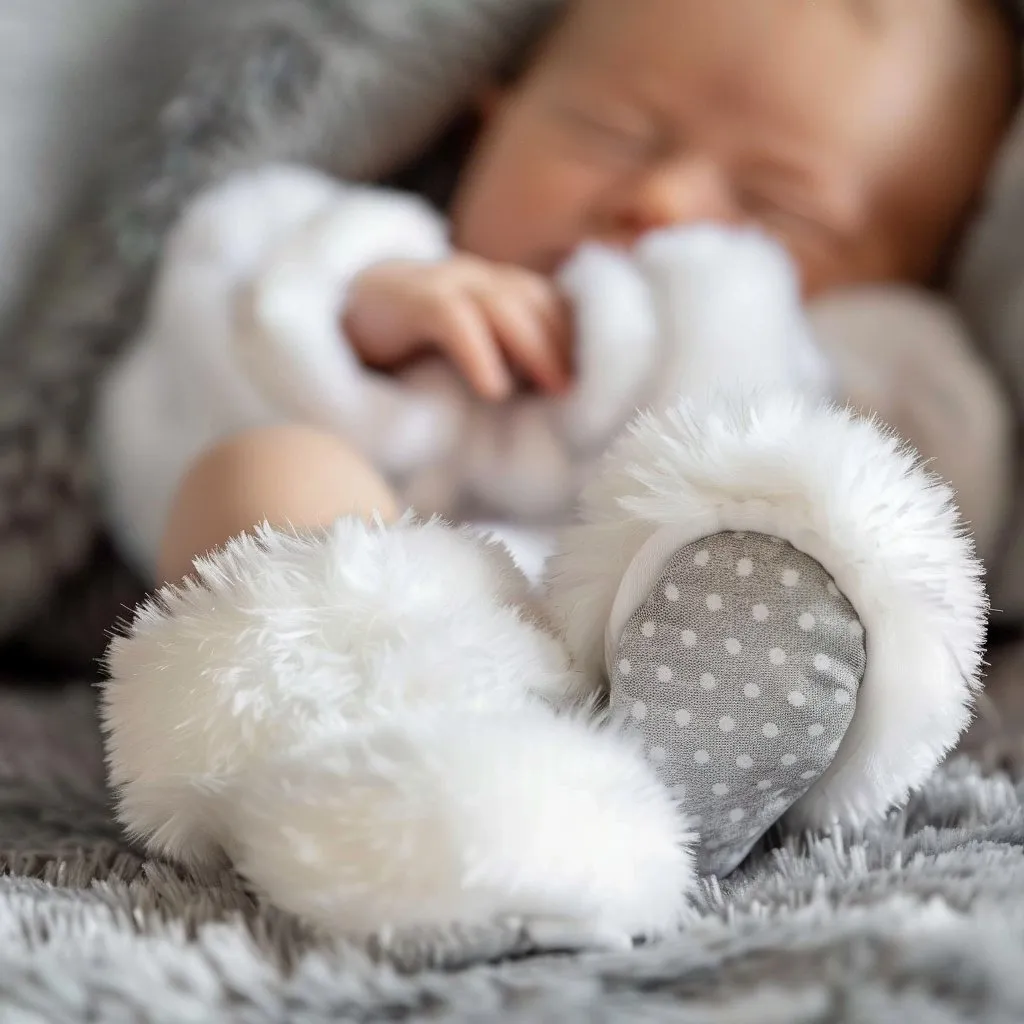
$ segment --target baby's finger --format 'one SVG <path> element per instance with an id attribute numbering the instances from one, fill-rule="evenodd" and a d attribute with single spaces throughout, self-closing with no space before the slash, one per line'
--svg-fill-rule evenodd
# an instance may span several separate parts
<path id="1" fill-rule="evenodd" d="M 512 290 L 488 290 L 481 295 L 481 304 L 497 335 L 499 344 L 509 358 L 533 383 L 545 391 L 559 392 L 567 386 L 569 379 L 561 344 L 556 334 L 553 323 L 519 294 Z"/>
<path id="2" fill-rule="evenodd" d="M 551 280 L 526 271 L 514 271 L 512 279 L 514 285 L 543 324 L 549 340 L 560 360 L 561 368 L 566 382 L 572 375 L 574 339 L 574 329 L 571 305 L 566 296 L 562 294 Z"/>
<path id="3" fill-rule="evenodd" d="M 555 346 L 567 379 L 572 377 L 574 365 L 575 332 L 572 307 L 568 299 L 552 288 L 539 300 L 538 313 L 543 319 Z"/>
<path id="4" fill-rule="evenodd" d="M 447 302 L 435 312 L 436 326 L 432 332 L 434 345 L 452 361 L 474 390 L 482 397 L 496 401 L 508 398 L 514 383 L 500 346 L 488 319 L 472 298 L 461 298 Z"/>

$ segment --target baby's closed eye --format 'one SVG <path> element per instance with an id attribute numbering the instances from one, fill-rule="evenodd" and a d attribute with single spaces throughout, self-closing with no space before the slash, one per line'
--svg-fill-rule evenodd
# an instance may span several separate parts
<path id="1" fill-rule="evenodd" d="M 580 106 L 566 103 L 554 106 L 553 112 L 560 125 L 570 136 L 573 142 L 581 144 L 594 151 L 602 151 L 608 155 L 640 161 L 657 155 L 662 150 L 662 142 L 655 128 L 641 120 L 590 111 Z"/>

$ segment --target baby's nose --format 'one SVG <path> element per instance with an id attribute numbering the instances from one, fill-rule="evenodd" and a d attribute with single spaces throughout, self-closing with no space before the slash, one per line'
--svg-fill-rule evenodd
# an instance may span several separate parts
<path id="1" fill-rule="evenodd" d="M 723 175 L 713 162 L 690 157 L 664 163 L 638 176 L 625 187 L 613 205 L 608 222 L 609 233 L 618 244 L 629 244 L 650 231 L 673 226 L 701 222 L 732 222 L 737 218 Z"/>

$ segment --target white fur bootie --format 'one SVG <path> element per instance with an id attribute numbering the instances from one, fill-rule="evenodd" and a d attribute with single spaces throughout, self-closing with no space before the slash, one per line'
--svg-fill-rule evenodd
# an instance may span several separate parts
<path id="1" fill-rule="evenodd" d="M 567 533 L 551 568 L 550 607 L 584 677 L 606 684 L 619 728 L 641 739 L 648 759 L 685 808 L 700 833 L 699 870 L 720 875 L 731 871 L 769 827 L 784 818 L 796 828 L 860 822 L 882 815 L 925 779 L 966 728 L 978 683 L 987 607 L 979 564 L 960 525 L 950 490 L 927 475 L 897 439 L 846 413 L 781 396 L 696 406 L 683 403 L 663 415 L 643 417 L 613 451 L 603 473 L 584 495 L 584 522 Z"/>
<path id="2" fill-rule="evenodd" d="M 579 685 L 561 641 L 552 633 L 503 547 L 436 523 L 374 527 L 345 518 L 322 536 L 292 536 L 265 529 L 256 539 L 240 539 L 198 566 L 195 581 L 161 591 L 111 647 L 104 701 L 110 768 L 122 822 L 155 853 L 194 865 L 225 855 L 274 902 L 335 934 L 356 936 L 515 921 L 535 945 L 571 948 L 628 944 L 634 937 L 661 935 L 677 927 L 694 875 L 685 820 L 632 741 L 599 728 L 575 698 Z"/>

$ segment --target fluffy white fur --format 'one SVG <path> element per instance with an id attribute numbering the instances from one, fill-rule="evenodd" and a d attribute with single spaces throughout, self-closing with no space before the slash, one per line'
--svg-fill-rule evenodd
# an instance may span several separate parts
<path id="1" fill-rule="evenodd" d="M 578 687 L 563 645 L 549 630 L 504 549 L 435 523 L 380 529 L 343 519 L 321 538 L 293 537 L 266 530 L 256 539 L 241 539 L 198 567 L 197 581 L 164 590 L 138 612 L 129 634 L 111 645 L 104 708 L 112 783 L 118 788 L 121 819 L 156 851 L 186 862 L 201 862 L 224 853 L 274 901 L 335 933 L 362 934 L 390 929 L 519 919 L 540 943 L 614 944 L 676 928 L 693 878 L 685 821 L 634 748 L 593 726 L 571 700 Z"/>
<path id="2" fill-rule="evenodd" d="M 600 474 L 583 494 L 583 523 L 568 530 L 551 565 L 550 605 L 579 668 L 588 679 L 600 679 L 622 626 L 673 552 L 701 537 L 728 530 L 759 532 L 782 538 L 817 560 L 830 574 L 857 612 L 867 632 L 867 671 L 858 694 L 855 718 L 831 767 L 791 812 L 796 824 L 820 826 L 836 821 L 858 824 L 883 814 L 925 779 L 965 729 L 978 685 L 987 608 L 979 564 L 958 518 L 950 489 L 923 471 L 912 450 L 872 422 L 781 394 L 725 397 L 705 404 L 682 403 L 665 413 L 643 417 L 614 448 Z"/>

